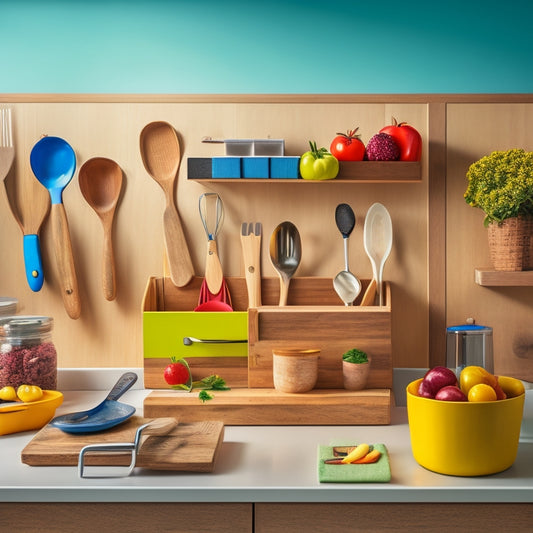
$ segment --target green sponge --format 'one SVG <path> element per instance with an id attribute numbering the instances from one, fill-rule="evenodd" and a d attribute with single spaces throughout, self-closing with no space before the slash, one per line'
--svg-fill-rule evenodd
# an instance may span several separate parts
<path id="1" fill-rule="evenodd" d="M 325 464 L 324 460 L 334 458 L 333 449 L 334 446 L 345 445 L 345 443 L 326 446 L 319 445 L 318 450 L 318 480 L 322 483 L 355 483 L 359 482 L 376 483 L 390 482 L 391 478 L 391 473 L 388 452 L 384 444 L 373 444 L 373 447 L 381 452 L 381 456 L 376 463 L 368 464 L 349 464 L 337 465 Z"/>

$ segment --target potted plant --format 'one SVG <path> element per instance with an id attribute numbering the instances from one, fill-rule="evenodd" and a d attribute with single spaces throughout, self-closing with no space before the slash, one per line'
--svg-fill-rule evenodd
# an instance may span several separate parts
<path id="1" fill-rule="evenodd" d="M 343 378 L 344 388 L 348 390 L 360 390 L 365 388 L 369 373 L 370 367 L 370 357 L 363 351 L 355 348 L 349 350 L 343 354 Z"/>
<path id="2" fill-rule="evenodd" d="M 527 152 L 522 149 L 512 149 L 505 151 L 495 151 L 472 164 L 467 171 L 468 186 L 464 194 L 465 200 L 470 206 L 479 208 L 485 213 L 484 224 L 488 229 L 489 248 L 491 260 L 496 270 L 523 270 L 529 266 L 529 247 L 533 216 L 533 152 Z"/>

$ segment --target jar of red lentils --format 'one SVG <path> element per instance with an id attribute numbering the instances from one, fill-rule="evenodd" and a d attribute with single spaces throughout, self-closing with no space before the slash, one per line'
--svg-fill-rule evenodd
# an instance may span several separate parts
<path id="1" fill-rule="evenodd" d="M 0 387 L 9 386 L 16 388 L 23 384 L 36 385 L 43 389 L 50 390 L 57 390 L 57 353 L 52 339 L 53 319 L 49 317 L 16 315 L 14 316 L 0 317 Z"/>

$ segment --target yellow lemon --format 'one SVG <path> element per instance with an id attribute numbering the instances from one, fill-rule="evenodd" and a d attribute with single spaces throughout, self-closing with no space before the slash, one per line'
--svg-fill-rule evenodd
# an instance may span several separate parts
<path id="1" fill-rule="evenodd" d="M 7 401 L 16 401 L 17 399 L 17 395 L 15 390 L 14 387 L 10 386 L 4 386 L 4 387 L 0 389 L 0 400 Z"/>

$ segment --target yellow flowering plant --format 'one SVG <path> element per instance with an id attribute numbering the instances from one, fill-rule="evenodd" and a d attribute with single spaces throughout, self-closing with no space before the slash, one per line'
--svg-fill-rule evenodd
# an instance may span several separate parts
<path id="1" fill-rule="evenodd" d="M 519 216 L 533 216 L 533 152 L 527 152 L 522 149 L 511 149 L 506 151 L 495 151 L 472 164 L 467 171 L 468 186 L 464 195 L 466 201 L 470 206 L 482 209 L 485 214 L 484 225 L 487 226 L 492 222 L 500 223 L 506 219 Z"/>

